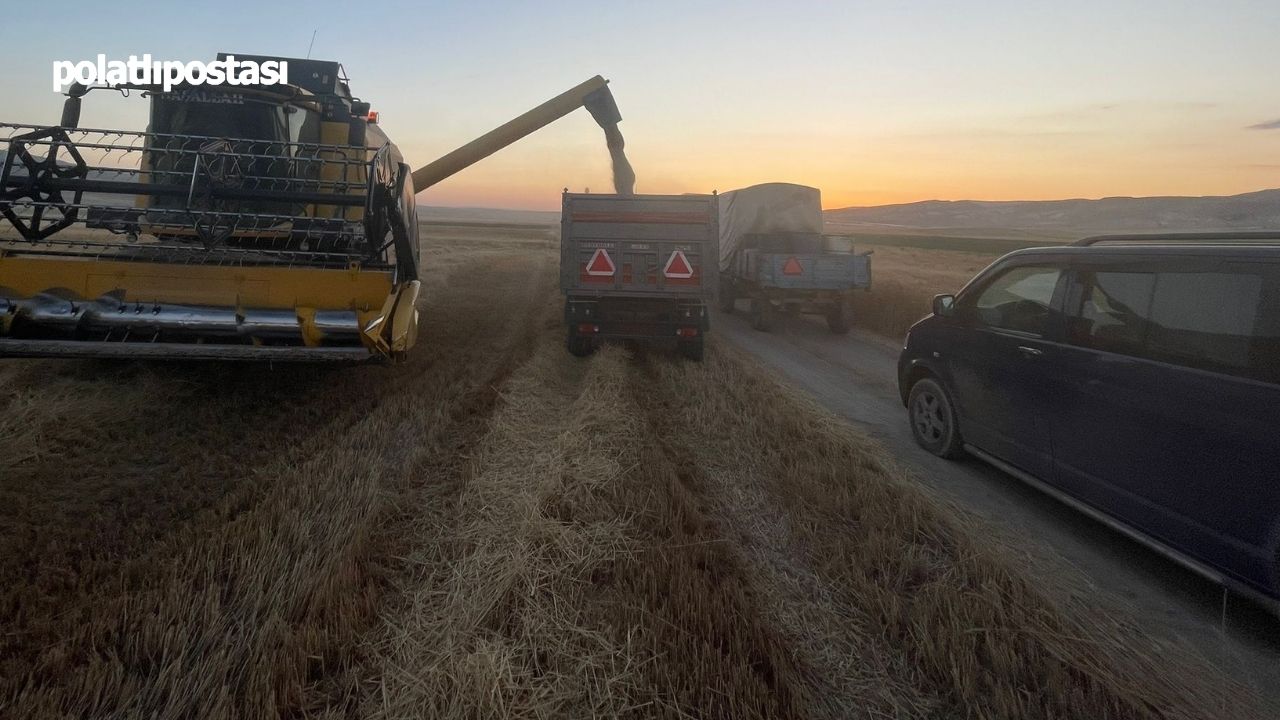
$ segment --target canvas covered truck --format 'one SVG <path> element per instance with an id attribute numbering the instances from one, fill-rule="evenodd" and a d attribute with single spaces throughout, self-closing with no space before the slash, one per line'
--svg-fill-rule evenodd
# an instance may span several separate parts
<path id="1" fill-rule="evenodd" d="M 629 195 L 571 194 L 563 195 L 560 286 L 566 297 L 567 351 L 578 357 L 590 355 L 602 339 L 672 342 L 683 355 L 695 360 L 702 359 L 705 335 L 711 325 L 707 305 L 715 297 L 717 277 L 718 214 L 715 195 Z"/>
<path id="2" fill-rule="evenodd" d="M 724 312 L 734 312 L 738 298 L 749 300 L 751 325 L 758 330 L 769 331 L 779 313 L 811 313 L 824 315 L 831 331 L 841 335 L 850 329 L 850 297 L 853 291 L 870 288 L 870 253 L 856 254 L 847 238 L 824 236 L 820 192 L 817 188 L 784 183 L 769 183 L 719 194 L 720 270 L 719 305 Z"/>

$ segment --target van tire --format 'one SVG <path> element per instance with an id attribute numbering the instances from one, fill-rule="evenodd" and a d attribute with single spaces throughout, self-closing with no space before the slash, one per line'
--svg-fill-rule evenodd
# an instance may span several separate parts
<path id="1" fill-rule="evenodd" d="M 908 398 L 908 416 L 914 438 L 920 446 L 936 456 L 953 459 L 963 455 L 963 442 L 953 402 L 941 383 L 932 377 L 926 377 L 917 381 L 911 388 Z"/>

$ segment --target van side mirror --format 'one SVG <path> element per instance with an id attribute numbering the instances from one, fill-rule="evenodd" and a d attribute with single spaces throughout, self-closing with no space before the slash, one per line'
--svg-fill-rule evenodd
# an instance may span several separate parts
<path id="1" fill-rule="evenodd" d="M 932 311 L 935 316 L 942 317 L 950 317 L 954 315 L 955 309 L 955 296 L 948 294 L 940 294 L 934 296 L 932 302 Z"/>

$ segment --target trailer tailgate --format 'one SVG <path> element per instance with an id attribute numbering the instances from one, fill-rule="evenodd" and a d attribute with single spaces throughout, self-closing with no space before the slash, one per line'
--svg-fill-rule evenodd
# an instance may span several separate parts
<path id="1" fill-rule="evenodd" d="M 714 195 L 638 195 L 626 196 L 565 193 L 563 199 L 561 247 L 561 289 L 571 295 L 666 297 L 704 299 L 714 296 L 718 273 L 718 218 Z"/>
<path id="2" fill-rule="evenodd" d="M 791 289 L 838 290 L 863 289 L 870 287 L 870 255 L 857 255 L 850 253 L 767 253 L 756 250 L 748 250 L 743 252 L 746 265 L 746 276 L 753 279 L 762 286 Z"/>

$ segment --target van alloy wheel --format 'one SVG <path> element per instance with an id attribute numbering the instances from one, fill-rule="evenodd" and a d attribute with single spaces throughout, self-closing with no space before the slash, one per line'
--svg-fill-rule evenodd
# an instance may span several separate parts
<path id="1" fill-rule="evenodd" d="M 932 442 L 941 442 L 947 431 L 947 420 L 940 414 L 940 402 L 937 395 L 926 391 L 918 394 L 912 409 L 913 421 L 919 434 Z"/>
<path id="2" fill-rule="evenodd" d="M 962 442 L 955 411 L 949 395 L 940 383 L 932 378 L 922 378 L 913 385 L 908 400 L 908 409 L 913 435 L 919 445 L 933 454 L 946 458 L 953 458 L 962 454 Z"/>

